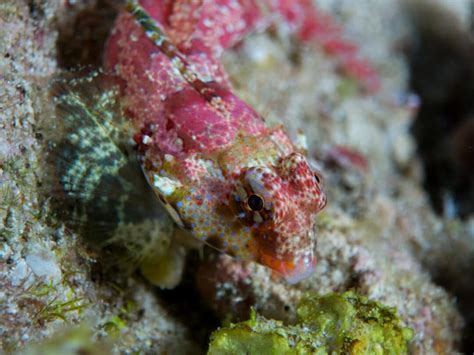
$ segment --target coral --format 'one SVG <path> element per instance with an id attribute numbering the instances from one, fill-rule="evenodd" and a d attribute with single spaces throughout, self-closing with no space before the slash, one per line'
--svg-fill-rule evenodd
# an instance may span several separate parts
<path id="1" fill-rule="evenodd" d="M 320 354 L 334 353 L 357 354 L 382 354 L 386 353 L 401 354 L 408 353 L 408 342 L 414 337 L 411 329 L 403 327 L 394 310 L 351 292 L 340 294 L 335 293 L 322 296 L 311 294 L 304 296 L 297 308 L 298 320 L 296 325 L 284 325 L 282 321 L 269 320 L 252 312 L 250 320 L 217 330 L 212 334 L 208 354 L 250 353 L 255 354 L 299 354 L 303 353 Z"/>

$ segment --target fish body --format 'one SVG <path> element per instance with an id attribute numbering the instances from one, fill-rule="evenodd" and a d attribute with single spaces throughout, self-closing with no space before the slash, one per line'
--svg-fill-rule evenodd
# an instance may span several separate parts
<path id="1" fill-rule="evenodd" d="M 174 1 L 144 0 L 139 3 L 129 2 L 125 11 L 119 14 L 107 45 L 104 65 L 122 80 L 121 89 L 125 112 L 135 128 L 136 133 L 134 137 L 142 169 L 149 183 L 177 224 L 190 232 L 197 238 L 228 254 L 244 260 L 252 260 L 269 267 L 281 274 L 289 281 L 295 282 L 311 274 L 316 262 L 315 216 L 327 204 L 319 174 L 311 169 L 303 152 L 292 143 L 282 126 L 269 127 L 255 110 L 233 93 L 232 86 L 219 60 L 224 50 L 239 42 L 249 32 L 269 25 L 271 21 L 255 0 L 231 1 L 227 0 L 209 1 L 178 0 Z M 308 1 L 281 1 L 268 1 L 268 9 L 276 11 L 285 18 L 302 41 L 322 35 L 314 22 L 317 13 Z"/>

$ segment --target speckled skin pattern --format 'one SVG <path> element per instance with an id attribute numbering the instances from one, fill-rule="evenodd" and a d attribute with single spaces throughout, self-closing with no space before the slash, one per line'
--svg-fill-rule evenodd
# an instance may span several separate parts
<path id="1" fill-rule="evenodd" d="M 191 231 L 194 236 L 231 255 L 263 264 L 278 272 L 291 282 L 296 282 L 311 274 L 316 262 L 315 257 L 316 238 L 314 228 L 316 214 L 325 206 L 326 200 L 319 175 L 312 171 L 302 151 L 293 144 L 282 127 L 268 127 L 262 117 L 232 92 L 232 87 L 219 60 L 224 50 L 236 44 L 251 31 L 270 26 L 273 16 L 279 16 L 286 20 L 289 27 L 300 41 L 315 41 L 339 60 L 347 73 L 357 78 L 367 90 L 377 90 L 377 76 L 369 65 L 355 56 L 355 47 L 341 39 L 339 28 L 313 8 L 311 1 L 269 1 L 265 4 L 251 0 L 196 1 L 192 0 L 142 0 L 139 5 L 131 3 L 118 17 L 106 49 L 105 66 L 123 79 L 124 106 L 138 133 L 134 136 L 145 175 L 177 224 Z"/>

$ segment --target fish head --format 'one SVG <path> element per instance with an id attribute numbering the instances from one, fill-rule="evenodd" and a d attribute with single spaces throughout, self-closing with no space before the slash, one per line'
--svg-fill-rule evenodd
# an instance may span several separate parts
<path id="1" fill-rule="evenodd" d="M 314 269 L 316 262 L 315 250 L 316 246 L 315 222 L 317 213 L 326 206 L 326 196 L 323 190 L 321 175 L 311 169 L 305 156 L 297 151 L 271 160 L 248 160 L 249 164 L 226 176 L 222 174 L 218 162 L 197 160 L 187 164 L 190 168 L 186 176 L 191 177 L 196 174 L 192 183 L 188 182 L 184 183 L 185 177 L 181 176 L 180 183 L 168 193 L 165 203 L 171 215 L 178 225 L 188 230 L 197 238 L 225 253 L 243 260 L 251 260 L 268 267 L 284 277 L 288 281 L 294 283 L 309 276 Z M 162 183 L 161 192 L 165 191 Z"/>
<path id="2" fill-rule="evenodd" d="M 315 215 L 326 206 L 326 196 L 322 188 L 322 180 L 320 174 L 311 169 L 304 155 L 295 152 L 278 160 L 277 165 L 249 167 L 242 172 L 235 188 L 233 198 L 237 206 L 236 211 L 240 220 L 249 228 L 250 240 L 249 246 L 256 261 L 274 270 L 290 282 L 296 282 L 309 276 L 314 269 L 316 263 L 315 248 L 316 250 Z"/>

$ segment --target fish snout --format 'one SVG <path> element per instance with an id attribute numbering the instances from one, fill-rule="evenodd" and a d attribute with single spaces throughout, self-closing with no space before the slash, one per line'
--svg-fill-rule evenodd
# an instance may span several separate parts
<path id="1" fill-rule="evenodd" d="M 317 259 L 314 250 L 313 250 L 296 257 L 285 259 L 281 259 L 271 255 L 262 255 L 260 262 L 268 267 L 284 278 L 289 284 L 295 284 L 311 276 L 315 270 Z"/>

